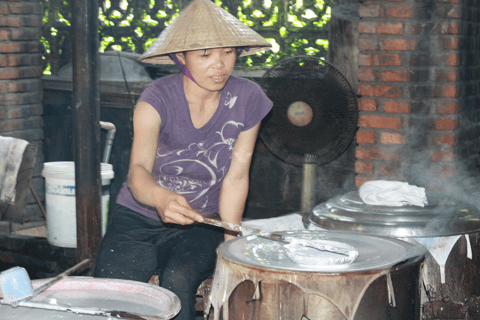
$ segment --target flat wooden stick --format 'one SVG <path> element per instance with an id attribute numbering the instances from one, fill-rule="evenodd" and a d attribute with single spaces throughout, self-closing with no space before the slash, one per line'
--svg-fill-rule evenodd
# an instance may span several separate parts
<path id="1" fill-rule="evenodd" d="M 79 269 L 90 261 L 90 259 L 85 259 L 79 263 L 63 272 L 52 279 L 48 281 L 34 290 L 33 297 L 37 295 L 50 287 L 54 284 L 66 277 L 68 275 Z"/>
<path id="2" fill-rule="evenodd" d="M 38 196 L 33 188 L 33 187 L 30 186 L 30 190 L 31 190 L 34 197 L 36 201 L 39 206 L 42 213 L 46 221 L 47 219 L 47 218 L 45 210 Z"/>
<path id="3" fill-rule="evenodd" d="M 237 224 L 225 222 L 220 220 L 203 217 L 204 221 L 203 223 L 223 228 L 227 230 L 235 231 L 241 233 L 247 233 L 247 235 L 254 235 L 258 237 L 279 242 L 286 244 L 292 243 L 283 235 L 279 233 L 273 232 L 266 232 L 259 229 L 244 226 Z M 355 260 L 358 256 L 358 252 L 343 248 L 338 247 L 331 245 L 322 243 L 319 241 L 315 242 L 312 238 L 312 240 L 306 240 L 297 242 L 297 244 L 323 251 L 333 252 L 351 257 Z"/>

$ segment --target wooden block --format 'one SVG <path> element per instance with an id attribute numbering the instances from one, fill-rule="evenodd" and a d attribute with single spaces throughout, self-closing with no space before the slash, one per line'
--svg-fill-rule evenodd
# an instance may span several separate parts
<path id="1" fill-rule="evenodd" d="M 7 233 L 7 234 L 11 232 L 11 223 L 6 221 L 0 221 L 0 233 Z"/>
<path id="2" fill-rule="evenodd" d="M 19 223 L 23 223 L 25 219 L 26 208 L 31 190 L 30 189 L 36 157 L 38 146 L 33 144 L 28 144 L 24 152 L 22 161 L 17 176 L 17 181 L 15 199 L 15 203 L 5 203 L 1 202 L 0 205 L 1 220 Z"/>

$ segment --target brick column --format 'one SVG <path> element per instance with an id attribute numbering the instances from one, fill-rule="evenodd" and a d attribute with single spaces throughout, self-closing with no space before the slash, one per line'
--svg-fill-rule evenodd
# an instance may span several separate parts
<path id="1" fill-rule="evenodd" d="M 43 152 L 42 147 L 43 133 L 41 76 L 42 72 L 42 53 L 43 47 L 40 41 L 42 34 L 42 24 L 43 10 L 39 0 L 25 1 L 6 1 L 0 0 L 0 135 L 23 139 L 38 145 L 38 152 L 32 185 L 39 195 L 43 199 L 43 180 L 40 175 L 43 162 Z M 28 209 L 26 219 L 33 219 L 43 217 L 32 195 Z"/>
<path id="2" fill-rule="evenodd" d="M 365 181 L 380 179 L 406 181 L 436 190 L 446 191 L 451 182 L 465 183 L 466 179 L 479 177 L 480 130 L 479 126 L 480 92 L 480 2 L 476 0 L 393 0 L 389 1 L 365 1 L 360 7 L 358 72 L 359 84 L 358 88 L 360 113 L 355 166 L 357 188 Z"/>

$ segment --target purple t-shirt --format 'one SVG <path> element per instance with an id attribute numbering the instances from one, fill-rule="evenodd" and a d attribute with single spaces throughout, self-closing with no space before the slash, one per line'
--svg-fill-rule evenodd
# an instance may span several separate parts
<path id="1" fill-rule="evenodd" d="M 158 141 L 158 147 L 152 175 L 159 185 L 184 196 L 197 212 L 205 214 L 218 212 L 220 190 L 223 180 L 229 169 L 234 144 L 240 132 L 248 130 L 258 124 L 271 109 L 272 103 L 264 93 L 259 85 L 247 79 L 231 76 L 221 93 L 220 103 L 216 111 L 209 121 L 200 129 L 195 128 L 191 120 L 189 106 L 184 93 L 183 80 L 183 74 L 179 73 L 161 78 L 148 85 L 139 100 L 149 103 L 156 109 L 162 119 Z M 154 208 L 148 207 L 136 201 L 129 190 L 127 181 L 122 188 L 117 198 L 118 203 L 151 218 L 159 220 L 158 214 Z"/>

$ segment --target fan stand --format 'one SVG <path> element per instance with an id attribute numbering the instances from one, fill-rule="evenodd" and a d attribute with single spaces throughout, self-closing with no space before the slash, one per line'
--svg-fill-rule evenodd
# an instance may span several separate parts
<path id="1" fill-rule="evenodd" d="M 304 154 L 304 162 L 302 168 L 303 173 L 301 199 L 301 212 L 303 224 L 308 224 L 308 218 L 315 204 L 316 199 L 316 195 L 315 191 L 316 187 L 316 163 L 309 163 L 309 159 L 313 158 L 310 154 Z M 308 104 L 302 101 L 295 101 L 288 106 L 287 113 L 287 117 L 290 122 L 291 123 L 296 126 L 301 127 L 308 125 L 312 121 L 313 115 L 313 110 Z"/>
<path id="2" fill-rule="evenodd" d="M 301 209 L 302 221 L 305 225 L 309 223 L 309 217 L 316 203 L 316 191 L 315 193 L 316 185 L 316 164 L 309 163 L 305 162 L 302 167 L 303 175 L 302 181 L 301 204 Z M 307 159 L 308 155 L 307 153 L 304 158 Z"/>

